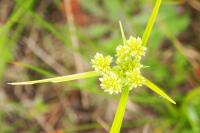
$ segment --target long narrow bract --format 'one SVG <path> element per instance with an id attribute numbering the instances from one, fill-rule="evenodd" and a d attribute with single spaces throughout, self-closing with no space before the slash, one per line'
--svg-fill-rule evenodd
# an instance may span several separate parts
<path id="1" fill-rule="evenodd" d="M 65 76 L 61 76 L 53 78 L 42 79 L 40 80 L 29 81 L 21 82 L 9 83 L 7 84 L 14 85 L 29 85 L 41 83 L 45 83 L 49 82 L 53 83 L 64 82 L 73 80 L 82 79 L 86 78 L 95 77 L 99 75 L 98 72 L 94 71 L 89 71 L 91 72 L 86 72 L 82 73 L 69 75 Z"/>

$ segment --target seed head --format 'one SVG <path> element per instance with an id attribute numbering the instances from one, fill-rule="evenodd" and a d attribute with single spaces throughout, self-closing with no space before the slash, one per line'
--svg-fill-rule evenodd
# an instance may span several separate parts
<path id="1" fill-rule="evenodd" d="M 92 62 L 92 66 L 95 70 L 99 72 L 102 77 L 100 79 L 102 89 L 106 92 L 108 92 L 111 94 L 115 93 L 116 94 L 120 93 L 126 86 L 129 86 L 129 88 L 135 88 L 139 86 L 142 86 L 144 82 L 144 79 L 141 73 L 141 68 L 143 68 L 143 65 L 139 62 L 141 62 L 142 56 L 144 56 L 146 51 L 146 47 L 142 46 L 142 41 L 140 37 L 135 38 L 131 36 L 125 43 L 124 45 L 119 45 L 116 49 L 116 59 L 115 64 L 111 67 L 112 57 L 110 56 L 104 56 L 101 54 L 97 53 L 91 62 Z"/>
<path id="2" fill-rule="evenodd" d="M 117 94 L 121 92 L 122 88 L 122 84 L 121 80 L 118 76 L 118 75 L 113 72 L 109 72 L 108 74 L 102 76 L 104 77 L 100 78 L 101 83 L 100 85 L 104 91 L 109 93 L 111 94 L 115 93 Z"/>
<path id="3" fill-rule="evenodd" d="M 111 70 L 109 69 L 111 68 L 110 65 L 112 61 L 112 57 L 110 56 L 103 56 L 103 54 L 97 53 L 96 54 L 92 60 L 91 59 L 92 66 L 95 70 L 96 71 L 100 72 L 101 73 L 105 73 Z"/>

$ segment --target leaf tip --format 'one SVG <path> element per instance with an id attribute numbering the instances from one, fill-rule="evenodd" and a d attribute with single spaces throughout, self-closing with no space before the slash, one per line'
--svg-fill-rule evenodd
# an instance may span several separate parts
<path id="1" fill-rule="evenodd" d="M 6 83 L 9 85 L 30 85 L 34 83 L 22 82 L 13 82 L 11 83 Z"/>
<path id="2" fill-rule="evenodd" d="M 173 100 L 170 100 L 170 103 L 171 101 L 174 105 L 175 104 L 177 103 Z"/>
<path id="3" fill-rule="evenodd" d="M 123 27 L 121 21 L 119 19 L 119 23 L 121 34 L 123 41 L 124 45 L 126 43 L 126 39 Z"/>
<path id="4" fill-rule="evenodd" d="M 6 83 L 9 85 L 14 85 L 14 83 Z"/>

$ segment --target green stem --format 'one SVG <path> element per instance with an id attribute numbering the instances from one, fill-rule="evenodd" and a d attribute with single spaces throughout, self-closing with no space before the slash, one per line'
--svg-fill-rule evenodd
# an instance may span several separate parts
<path id="1" fill-rule="evenodd" d="M 154 8 L 149 19 L 145 30 L 142 38 L 143 45 L 146 46 L 148 40 L 152 30 L 154 24 L 157 16 L 158 14 L 158 13 L 162 0 L 157 0 L 155 4 Z"/>
<path id="2" fill-rule="evenodd" d="M 119 133 L 121 128 L 122 122 L 124 115 L 126 107 L 127 102 L 128 100 L 129 88 L 125 88 L 123 92 L 122 93 L 115 116 L 112 126 L 110 130 L 110 133 Z M 143 45 L 146 46 L 148 40 L 152 30 L 154 24 L 160 7 L 162 0 L 157 0 L 155 6 L 149 19 L 144 33 L 142 39 Z M 121 26 L 121 21 L 120 23 L 120 27 L 122 35 L 123 41 L 125 44 L 125 38 L 122 25 Z"/>
<path id="3" fill-rule="evenodd" d="M 121 128 L 122 123 L 125 111 L 127 102 L 128 101 L 129 89 L 130 88 L 125 88 L 121 95 L 117 110 L 115 116 L 111 129 L 110 128 L 110 133 L 119 133 Z"/>

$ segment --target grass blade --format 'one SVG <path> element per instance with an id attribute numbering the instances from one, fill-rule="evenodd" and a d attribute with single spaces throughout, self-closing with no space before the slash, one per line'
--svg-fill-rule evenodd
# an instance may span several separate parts
<path id="1" fill-rule="evenodd" d="M 156 85 L 147 79 L 145 79 L 145 83 L 143 83 L 153 91 L 164 98 L 171 102 L 171 103 L 176 104 L 176 102 L 171 98 L 161 89 Z"/>
<path id="2" fill-rule="evenodd" d="M 151 15 L 149 19 L 145 30 L 142 38 L 143 45 L 146 46 L 148 40 L 152 30 L 154 24 L 159 10 L 162 0 L 157 0 Z"/>
<path id="3" fill-rule="evenodd" d="M 7 84 L 14 85 L 29 85 L 41 83 L 51 82 L 52 83 L 62 82 L 74 80 L 87 78 L 94 77 L 98 76 L 99 75 L 98 72 L 94 71 L 89 71 L 91 72 L 86 72 L 82 73 L 69 75 L 65 76 L 56 77 L 54 78 L 50 78 L 39 80 L 30 81 L 22 82 L 9 83 Z"/>
<path id="4" fill-rule="evenodd" d="M 38 73 L 45 76 L 45 77 L 49 78 L 57 76 L 57 75 L 50 72 L 46 70 L 36 66 L 29 64 L 28 64 L 21 62 L 16 62 L 14 61 L 11 63 L 17 66 L 26 68 L 30 70 Z"/>
<path id="5" fill-rule="evenodd" d="M 121 21 L 119 21 L 119 23 L 121 34 L 123 41 L 124 46 L 126 43 L 126 39 L 123 27 Z"/>

